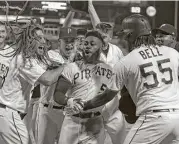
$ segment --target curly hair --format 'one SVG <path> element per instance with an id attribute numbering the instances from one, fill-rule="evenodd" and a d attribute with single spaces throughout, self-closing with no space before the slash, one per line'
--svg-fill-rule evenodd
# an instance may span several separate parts
<path id="1" fill-rule="evenodd" d="M 147 35 L 144 35 L 137 37 L 133 44 L 133 47 L 136 48 L 141 47 L 139 46 L 144 45 L 148 47 L 153 46 L 157 45 L 156 44 L 155 39 L 151 34 Z"/>
<path id="2" fill-rule="evenodd" d="M 20 25 L 18 22 L 19 19 L 18 16 L 23 13 L 28 4 L 28 0 L 27 0 L 24 5 L 21 11 L 19 11 L 15 20 L 10 22 L 8 21 L 9 7 L 10 7 L 7 1 L 5 1 L 6 5 L 6 22 L 5 26 L 7 26 L 12 35 L 13 41 L 9 46 L 10 49 L 13 45 L 14 50 L 7 55 L 7 57 L 13 57 L 20 54 L 22 55 L 24 65 L 27 61 L 29 61 L 31 65 L 31 59 L 36 59 L 40 62 L 45 63 L 43 64 L 48 65 L 48 62 L 51 61 L 48 55 L 48 48 L 49 46 L 45 43 L 43 43 L 39 40 L 41 40 L 41 37 L 36 34 L 37 30 L 42 30 L 43 32 L 43 29 L 38 23 L 34 21 L 34 18 L 30 19 L 26 18 L 21 18 L 30 21 L 23 25 Z M 45 54 L 43 55 L 39 55 L 36 51 L 38 45 L 39 47 L 39 42 L 41 46 L 43 46 Z M 12 28 L 15 27 L 15 29 Z"/>
<path id="3" fill-rule="evenodd" d="M 40 25 L 36 24 L 31 21 L 31 22 L 25 25 L 23 25 L 20 29 L 19 27 L 15 33 L 16 35 L 16 45 L 14 51 L 13 56 L 20 54 L 22 54 L 23 62 L 25 65 L 26 61 L 32 62 L 31 61 L 31 59 L 36 59 L 45 64 L 46 65 L 48 65 L 48 62 L 46 61 L 51 61 L 48 55 L 48 50 L 49 46 L 43 43 L 40 44 L 44 47 L 44 50 L 45 54 L 43 55 L 38 55 L 37 51 L 36 53 L 37 44 L 40 43 L 40 38 L 36 33 L 37 30 L 42 30 L 43 32 L 43 28 Z"/>

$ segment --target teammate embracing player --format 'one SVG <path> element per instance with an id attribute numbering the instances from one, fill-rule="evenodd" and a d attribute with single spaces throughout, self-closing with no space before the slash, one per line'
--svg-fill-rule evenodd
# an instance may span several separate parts
<path id="1" fill-rule="evenodd" d="M 125 126 L 124 117 L 120 110 L 118 109 L 120 96 L 120 93 L 118 93 L 115 98 L 106 104 L 104 108 L 102 113 L 105 120 L 105 128 L 111 139 L 111 142 L 110 141 L 109 139 L 106 139 L 105 142 L 107 144 L 111 143 L 113 144 L 122 144 L 124 140 L 126 133 Z M 103 37 L 105 44 L 102 50 L 102 52 L 100 56 L 100 60 L 101 60 L 105 63 L 110 65 L 112 68 L 117 62 L 121 61 L 120 60 L 123 56 L 123 54 L 119 47 L 110 43 L 111 38 L 112 40 L 113 32 L 113 25 L 109 23 L 104 22 L 100 22 L 100 20 L 95 10 L 91 0 L 89 2 L 89 11 L 91 19 L 94 29 L 95 29 L 99 30 Z"/>
<path id="2" fill-rule="evenodd" d="M 10 62 L 13 57 L 12 57 L 14 50 L 12 47 L 6 44 L 6 40 L 8 33 L 7 27 L 5 23 L 0 22 L 0 87 L 1 89 L 3 85 L 6 78 L 7 74 L 9 70 L 9 68 Z"/>
<path id="3" fill-rule="evenodd" d="M 179 143 L 179 104 L 179 85 L 178 81 L 179 69 L 179 55 L 177 51 L 168 47 L 164 46 L 159 46 L 155 44 L 155 40 L 151 33 L 151 28 L 149 22 L 146 17 L 138 14 L 135 14 L 125 18 L 122 23 L 122 32 L 125 38 L 128 42 L 130 47 L 131 52 L 118 63 L 115 66 L 116 77 L 115 80 L 115 86 L 119 91 L 125 85 L 131 96 L 136 106 L 136 113 L 139 117 L 138 119 L 128 134 L 123 144 L 134 144 L 138 143 L 153 144 L 159 144 L 166 137 L 172 132 L 175 136 L 174 140 L 173 138 L 173 143 Z"/>
<path id="4" fill-rule="evenodd" d="M 29 140 L 28 130 L 23 121 L 23 117 L 27 111 L 27 109 L 30 99 L 32 93 L 31 92 L 37 82 L 46 85 L 50 85 L 57 81 L 61 71 L 63 70 L 63 66 L 58 67 L 58 68 L 46 71 L 47 67 L 49 66 L 47 62 L 48 61 L 50 62 L 50 66 L 53 62 L 48 58 L 46 42 L 43 36 L 43 29 L 38 25 L 31 23 L 29 23 L 23 27 L 25 29 L 19 29 L 21 32 L 19 38 L 18 44 L 15 50 L 14 56 L 11 62 L 10 61 L 9 71 L 6 78 L 2 88 L 0 90 L 0 113 L 1 117 L 0 118 L 1 124 L 0 131 L 0 135 L 6 144 L 28 144 Z"/>
<path id="5" fill-rule="evenodd" d="M 55 93 L 55 97 L 61 97 L 61 100 L 64 99 L 64 104 L 67 100 L 67 105 L 65 108 L 65 112 L 66 112 L 61 131 L 60 135 L 59 144 L 72 144 L 87 143 L 100 144 L 104 144 L 105 134 L 103 119 L 101 113 L 103 106 L 98 108 L 89 110 L 84 112 L 78 113 L 78 110 L 80 110 L 80 106 L 75 104 L 77 99 L 87 100 L 91 99 L 97 95 L 101 90 L 101 92 L 105 91 L 106 87 L 110 85 L 110 82 L 113 75 L 112 68 L 108 65 L 100 61 L 99 59 L 102 48 L 104 46 L 104 42 L 101 34 L 97 31 L 89 31 L 86 35 L 84 47 L 83 52 L 83 60 L 68 64 L 64 69 L 59 79 L 57 87 Z"/>
<path id="6" fill-rule="evenodd" d="M 59 104 L 55 102 L 53 98 L 54 92 L 56 88 L 56 83 L 53 84 L 49 86 L 46 86 L 41 84 L 40 91 L 41 89 L 41 96 L 39 102 L 39 106 L 37 114 L 36 127 L 36 140 L 38 144 L 50 144 L 50 143 L 54 144 L 55 140 L 57 140 L 58 142 L 59 135 L 64 117 L 63 110 L 64 106 Z M 76 30 L 68 27 L 69 28 L 61 28 L 60 31 L 60 39 L 61 45 L 55 50 L 51 50 L 47 53 L 49 53 L 49 57 L 54 61 L 58 63 L 67 63 L 72 62 L 76 52 L 75 53 L 74 43 L 76 36 Z M 72 59 L 70 58 L 73 57 Z"/>

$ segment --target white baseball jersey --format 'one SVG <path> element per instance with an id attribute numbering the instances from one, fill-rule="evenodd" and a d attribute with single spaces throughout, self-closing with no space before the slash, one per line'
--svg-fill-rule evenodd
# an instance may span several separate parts
<path id="1" fill-rule="evenodd" d="M 120 61 L 121 58 L 124 57 L 122 51 L 121 52 L 120 48 L 113 44 L 109 43 L 109 49 L 107 55 L 107 56 L 102 52 L 100 56 L 100 60 L 104 62 L 112 67 L 114 67 L 115 64 Z M 105 108 L 108 112 L 109 114 L 113 114 L 114 111 L 117 107 L 118 109 L 119 103 L 120 94 L 119 92 L 118 97 L 117 96 L 111 100 L 111 101 L 107 103 Z"/>
<path id="2" fill-rule="evenodd" d="M 91 99 L 97 95 L 97 93 L 102 92 L 104 91 L 107 86 L 110 87 L 112 77 L 113 73 L 112 68 L 108 65 L 104 63 L 92 64 L 86 64 L 82 61 L 76 61 L 78 62 L 71 63 L 67 65 L 64 69 L 62 73 L 63 77 L 67 79 L 72 85 L 72 87 L 68 90 L 67 95 L 69 97 L 76 98 L 80 98 L 83 100 L 87 100 Z M 102 107 L 101 107 L 94 110 L 93 108 L 93 111 L 101 110 Z"/>
<path id="3" fill-rule="evenodd" d="M 13 57 L 12 56 L 14 50 L 11 46 L 10 48 L 9 45 L 4 45 L 6 46 L 2 49 L 0 49 L 0 76 L 1 82 L 0 80 L 0 85 L 3 86 L 3 84 L 7 75 L 7 74 L 9 70 L 9 66 L 11 61 Z"/>
<path id="4" fill-rule="evenodd" d="M 113 44 L 109 43 L 109 49 L 106 57 L 105 54 L 102 52 L 100 56 L 100 60 L 106 63 L 107 64 L 108 64 L 112 67 L 118 62 L 119 62 L 120 59 L 124 56 L 121 50 L 120 49 L 120 48 Z"/>
<path id="5" fill-rule="evenodd" d="M 58 105 L 54 100 L 53 102 L 53 97 L 56 86 L 56 83 L 55 83 L 50 86 L 45 86 L 41 84 L 40 87 L 41 96 L 39 101 L 42 103 L 47 104 L 50 102 L 54 104 L 52 105 Z M 56 62 L 63 63 L 65 62 L 62 56 L 60 55 L 59 50 L 52 50 L 48 51 L 48 52 L 50 59 Z"/>
<path id="6" fill-rule="evenodd" d="M 22 55 L 17 55 L 19 56 L 14 57 L 11 62 L 9 67 L 9 71 L 7 75 L 6 79 L 2 88 L 1 90 L 0 88 L 0 103 L 1 103 L 15 110 L 19 111 L 23 113 L 26 112 L 29 101 L 32 94 L 32 91 L 34 87 L 34 85 L 40 76 L 46 71 L 46 67 L 40 63 L 36 60 L 35 59 L 31 59 L 31 64 L 28 60 L 25 64 L 24 66 L 23 62 Z"/>
<path id="7" fill-rule="evenodd" d="M 118 89 L 121 89 L 125 85 L 129 92 L 133 100 L 136 105 L 137 110 L 136 111 L 136 116 L 147 111 L 158 109 L 179 108 L 179 85 L 178 81 L 179 63 L 179 55 L 177 51 L 171 48 L 165 46 L 157 47 L 159 46 L 151 47 L 145 47 L 144 45 L 139 48 L 134 50 L 125 57 L 117 64 L 116 64 L 114 68 L 116 73 L 116 84 Z"/>

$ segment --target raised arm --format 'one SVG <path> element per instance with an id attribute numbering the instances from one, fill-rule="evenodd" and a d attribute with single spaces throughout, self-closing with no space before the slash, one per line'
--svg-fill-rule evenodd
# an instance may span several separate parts
<path id="1" fill-rule="evenodd" d="M 46 86 L 52 85 L 53 83 L 57 82 L 57 81 L 63 70 L 64 66 L 65 65 L 60 65 L 59 67 L 54 69 L 45 71 L 38 79 L 38 82 Z"/>
<path id="2" fill-rule="evenodd" d="M 92 24 L 94 29 L 96 29 L 96 25 L 101 22 L 100 21 L 100 20 L 93 5 L 92 0 L 89 0 L 88 5 L 88 9 L 91 20 Z"/>
<path id="3" fill-rule="evenodd" d="M 74 18 L 75 12 L 71 11 L 69 11 L 66 17 L 62 27 L 71 27 L 73 18 Z"/>

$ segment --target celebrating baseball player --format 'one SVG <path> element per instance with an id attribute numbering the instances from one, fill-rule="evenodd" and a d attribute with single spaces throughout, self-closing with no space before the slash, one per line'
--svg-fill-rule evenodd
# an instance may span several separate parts
<path id="1" fill-rule="evenodd" d="M 81 113 L 82 107 L 83 106 L 78 103 L 78 99 L 85 100 L 83 101 L 89 100 L 95 97 L 99 92 L 102 93 L 104 92 L 107 86 L 110 86 L 111 79 L 113 75 L 112 68 L 108 65 L 98 60 L 104 43 L 102 36 L 98 31 L 89 31 L 86 35 L 83 53 L 84 60 L 74 62 L 67 65 L 64 69 L 59 79 L 57 87 L 55 93 L 55 97 L 60 97 L 61 101 L 57 103 L 63 104 L 67 103 L 67 106 L 65 108 L 65 116 L 61 130 L 59 144 L 72 144 L 87 143 L 100 144 L 104 144 L 105 134 L 102 115 L 101 116 L 101 111 L 103 107 L 99 107 L 95 104 L 97 108 L 88 110 Z M 61 100 L 64 99 L 64 102 Z"/>
<path id="2" fill-rule="evenodd" d="M 165 45 L 173 48 L 177 50 L 178 52 L 179 50 L 179 42 L 176 41 L 177 37 L 177 29 L 175 29 L 175 27 L 169 24 L 162 24 L 160 27 L 152 30 L 152 34 L 153 34 L 155 38 L 156 36 L 156 43 L 159 45 Z"/>
<path id="3" fill-rule="evenodd" d="M 9 65 L 12 58 L 13 53 L 14 51 L 12 47 L 6 44 L 6 41 L 5 43 L 7 36 L 7 27 L 5 23 L 0 22 L 0 87 L 1 89 L 3 85 L 7 76 L 7 74 L 9 70 Z"/>
<path id="4" fill-rule="evenodd" d="M 112 24 L 103 22 L 100 22 L 100 20 L 95 10 L 91 0 L 89 2 L 89 12 L 93 26 L 95 29 L 99 30 L 102 35 L 105 42 L 105 46 L 103 47 L 100 59 L 101 60 L 112 67 L 123 57 L 123 54 L 119 47 L 110 43 L 111 38 L 112 40 L 113 32 L 113 28 Z M 118 108 L 119 104 L 120 94 L 118 94 L 113 100 L 106 104 L 103 110 L 103 114 L 105 121 L 105 128 L 110 136 L 112 143 L 113 144 L 122 144 L 125 137 L 125 127 L 124 118 L 121 112 Z M 110 143 L 108 139 L 107 140 L 106 138 L 105 143 L 109 144 Z"/>
<path id="5" fill-rule="evenodd" d="M 45 85 L 50 85 L 57 81 L 60 74 L 64 67 L 62 66 L 57 67 L 55 63 L 49 59 L 47 52 L 46 42 L 43 36 L 43 30 L 41 27 L 31 22 L 23 26 L 23 29 L 19 28 L 19 34 L 17 38 L 17 45 L 15 51 L 14 57 L 10 63 L 9 70 L 2 88 L 0 90 L 0 110 L 1 118 L 0 116 L 1 125 L 0 129 L 1 133 L 0 134 L 5 143 L 10 144 L 28 144 L 28 139 L 29 137 L 27 129 L 23 121 L 23 117 L 27 111 L 27 109 L 31 95 L 31 90 L 32 92 L 34 86 L 37 82 L 41 83 Z M 49 66 L 48 61 L 50 62 L 50 66 L 51 70 L 46 70 Z"/>
<path id="6" fill-rule="evenodd" d="M 174 140 L 173 138 L 173 143 L 179 143 L 179 104 L 179 88 L 178 78 L 179 70 L 178 72 L 179 64 L 179 55 L 177 51 L 168 47 L 164 46 L 159 46 L 155 44 L 155 40 L 151 33 L 151 28 L 149 22 L 146 17 L 138 14 L 135 14 L 125 18 L 122 23 L 122 32 L 125 38 L 129 43 L 131 52 L 126 56 L 118 63 L 114 67 L 116 73 L 115 84 L 116 89 L 120 90 L 125 85 L 131 96 L 136 106 L 136 113 L 139 117 L 138 119 L 128 134 L 123 144 L 134 144 L 138 143 L 153 144 L 159 144 L 166 137 L 172 132 L 175 136 Z"/>
<path id="7" fill-rule="evenodd" d="M 40 91 L 41 89 L 41 96 L 39 102 L 39 107 L 37 116 L 36 127 L 36 136 L 37 144 L 54 144 L 54 143 L 57 138 L 58 141 L 58 134 L 60 133 L 61 127 L 64 117 L 63 110 L 64 106 L 58 104 L 54 101 L 53 96 L 56 87 L 56 83 L 50 86 L 47 86 L 41 85 Z M 69 63 L 72 55 L 73 57 L 75 52 L 74 43 L 77 33 L 75 29 L 71 28 L 67 27 L 69 28 L 61 28 L 60 31 L 60 36 L 59 34 L 61 44 L 59 48 L 59 49 L 49 51 L 49 56 L 52 60 L 57 62 L 60 63 Z M 63 51 L 63 53 L 60 52 Z"/>

